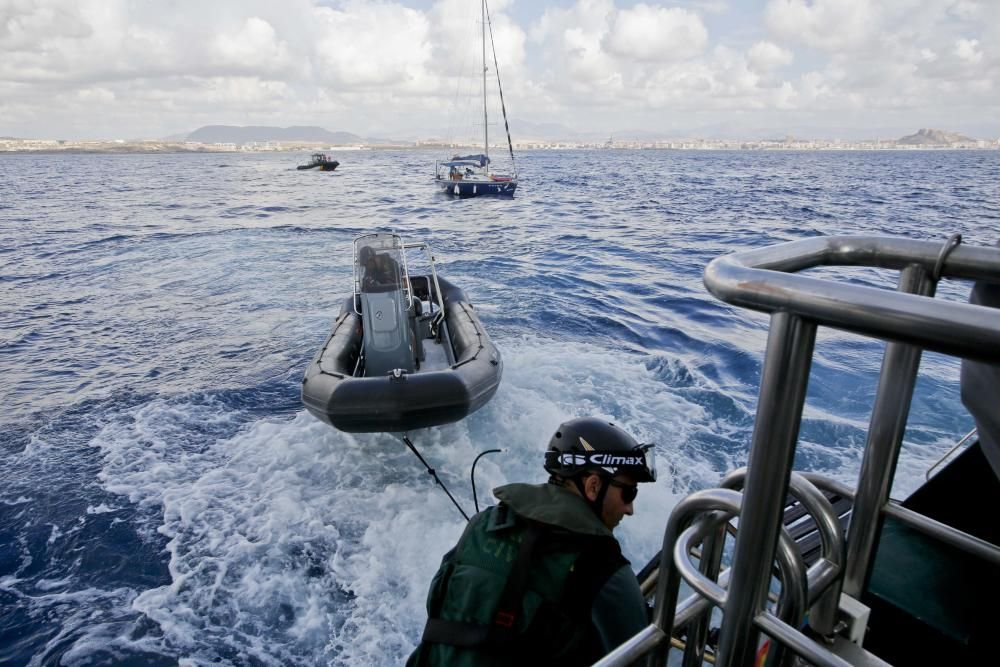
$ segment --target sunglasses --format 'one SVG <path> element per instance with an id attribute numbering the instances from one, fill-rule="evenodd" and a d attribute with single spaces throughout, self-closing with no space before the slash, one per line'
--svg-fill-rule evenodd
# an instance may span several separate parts
<path id="1" fill-rule="evenodd" d="M 614 479 L 609 479 L 609 485 L 619 488 L 623 502 L 626 504 L 633 502 L 637 496 L 638 492 L 638 485 L 633 485 L 618 481 Z"/>

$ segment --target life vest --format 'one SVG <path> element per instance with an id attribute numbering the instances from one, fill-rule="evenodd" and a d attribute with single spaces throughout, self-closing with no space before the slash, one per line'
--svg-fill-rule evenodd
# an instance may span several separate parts
<path id="1" fill-rule="evenodd" d="M 472 665 L 591 664 L 603 655 L 590 616 L 594 597 L 614 571 L 627 564 L 614 537 L 579 534 L 525 518 L 501 503 L 476 515 L 454 549 L 445 558 L 432 583 L 428 599 L 428 621 L 420 644 L 407 665 Z"/>

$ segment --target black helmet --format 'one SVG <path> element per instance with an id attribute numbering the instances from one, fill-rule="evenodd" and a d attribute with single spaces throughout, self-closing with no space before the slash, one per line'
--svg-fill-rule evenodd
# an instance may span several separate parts
<path id="1" fill-rule="evenodd" d="M 364 245 L 366 246 L 362 246 L 359 252 L 359 259 L 361 264 L 364 265 L 368 264 L 368 262 L 374 259 L 375 253 L 374 249 L 370 246 Z"/>
<path id="2" fill-rule="evenodd" d="M 562 423 L 550 440 L 545 456 L 545 470 L 555 477 L 567 479 L 575 477 L 585 472 L 604 472 L 610 475 L 625 473 L 633 476 L 637 482 L 653 482 L 656 478 L 652 444 L 640 444 L 622 429 L 612 423 L 596 418 L 586 417 L 573 419 Z"/>

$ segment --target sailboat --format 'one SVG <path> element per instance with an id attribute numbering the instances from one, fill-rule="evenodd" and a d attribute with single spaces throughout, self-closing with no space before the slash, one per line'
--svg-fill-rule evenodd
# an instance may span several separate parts
<path id="1" fill-rule="evenodd" d="M 504 102 L 489 13 L 486 0 L 481 1 L 482 26 L 483 123 L 483 150 L 482 154 L 464 155 L 456 155 L 446 161 L 437 161 L 435 169 L 435 184 L 448 194 L 464 198 L 485 195 L 498 195 L 513 196 L 518 183 L 511 139 Z M 486 57 L 487 29 L 489 27 L 489 41 L 492 51 L 501 108 L 503 115 L 512 170 L 508 173 L 497 173 L 492 170 L 489 152 L 489 116 L 487 104 L 487 76 L 488 70 Z"/>

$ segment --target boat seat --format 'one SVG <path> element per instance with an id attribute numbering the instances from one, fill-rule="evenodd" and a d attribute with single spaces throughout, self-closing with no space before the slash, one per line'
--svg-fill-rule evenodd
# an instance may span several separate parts
<path id="1" fill-rule="evenodd" d="M 399 292 L 385 293 L 362 293 L 363 342 L 365 358 L 365 375 L 383 375 L 398 368 L 408 372 L 415 370 L 415 358 L 412 343 L 412 329 L 409 324 L 405 300 L 398 298 Z"/>

